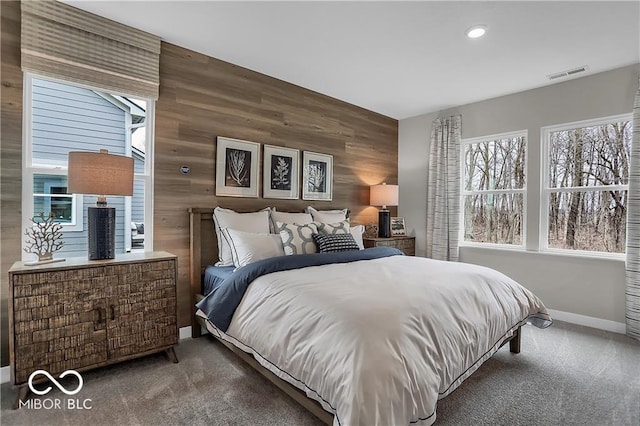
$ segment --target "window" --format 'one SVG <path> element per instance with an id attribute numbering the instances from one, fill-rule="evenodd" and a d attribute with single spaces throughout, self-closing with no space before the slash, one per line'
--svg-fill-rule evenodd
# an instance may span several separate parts
<path id="1" fill-rule="evenodd" d="M 461 212 L 462 216 L 461 239 L 462 244 L 487 243 L 514 246 L 524 246 L 524 228 L 526 185 L 526 131 L 463 140 L 461 145 L 462 165 Z"/>
<path id="2" fill-rule="evenodd" d="M 60 253 L 65 257 L 86 256 L 87 244 L 87 207 L 96 203 L 97 196 L 92 195 L 68 194 L 67 189 L 67 157 L 69 151 L 96 151 L 106 148 L 110 153 L 134 157 L 134 193 L 132 197 L 107 197 L 108 204 L 116 208 L 116 251 L 120 253 L 132 250 L 151 250 L 151 239 L 144 237 L 152 235 L 152 132 L 153 112 L 153 101 L 136 99 L 39 77 L 25 73 L 24 121 L 23 214 L 23 228 L 29 227 L 30 219 L 42 213 L 55 216 L 55 220 L 62 225 L 64 246 Z M 31 255 L 24 254 L 26 260 Z"/>
<path id="3" fill-rule="evenodd" d="M 542 133 L 543 145 L 543 172 L 541 226 L 541 238 L 543 249 L 557 249 L 588 252 L 625 253 L 626 240 L 626 212 L 628 192 L 629 162 L 631 152 L 632 124 L 630 115 L 625 115 L 544 128 Z"/>
<path id="4" fill-rule="evenodd" d="M 33 208 L 31 217 L 37 217 L 41 212 L 55 216 L 55 222 L 61 223 L 66 231 L 82 231 L 83 227 L 81 203 L 78 200 L 79 195 L 72 195 L 67 193 L 67 175 L 33 173 Z"/>

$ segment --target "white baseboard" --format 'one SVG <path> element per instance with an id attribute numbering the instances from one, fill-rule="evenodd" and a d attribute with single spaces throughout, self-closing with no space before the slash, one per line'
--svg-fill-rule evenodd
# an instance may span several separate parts
<path id="1" fill-rule="evenodd" d="M 10 380 L 10 366 L 0 367 L 0 383 L 8 383 Z"/>
<path id="2" fill-rule="evenodd" d="M 191 338 L 191 333 L 192 327 L 190 326 L 186 326 L 188 327 L 181 327 L 179 330 L 179 338 L 180 340 L 188 338 Z"/>
<path id="3" fill-rule="evenodd" d="M 626 332 L 626 324 L 608 320 L 567 312 L 550 309 L 548 311 L 552 318 L 557 320 L 607 331 L 623 334 Z"/>

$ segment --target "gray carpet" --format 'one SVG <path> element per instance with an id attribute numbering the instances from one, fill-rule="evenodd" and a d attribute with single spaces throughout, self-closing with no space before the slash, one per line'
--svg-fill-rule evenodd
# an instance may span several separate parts
<path id="1" fill-rule="evenodd" d="M 545 331 L 530 327 L 524 328 L 522 354 L 512 355 L 505 346 L 452 394 L 438 403 L 436 425 L 640 425 L 640 343 L 624 336 L 564 323 L 557 323 Z M 92 399 L 92 409 L 83 411 L 57 410 L 10 410 L 16 394 L 8 383 L 1 386 L 1 425 L 320 425 L 319 421 L 217 342 L 206 338 L 182 340 L 177 352 L 181 363 L 173 364 L 160 354 L 84 373 L 85 386 L 76 397 Z M 56 387 L 47 397 L 64 398 Z"/>

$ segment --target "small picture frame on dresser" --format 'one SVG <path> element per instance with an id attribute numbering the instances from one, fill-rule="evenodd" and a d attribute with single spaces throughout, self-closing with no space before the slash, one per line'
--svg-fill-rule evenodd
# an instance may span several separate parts
<path id="1" fill-rule="evenodd" d="M 391 220 L 391 235 L 394 236 L 402 236 L 406 235 L 405 219 L 401 217 L 392 217 Z"/>

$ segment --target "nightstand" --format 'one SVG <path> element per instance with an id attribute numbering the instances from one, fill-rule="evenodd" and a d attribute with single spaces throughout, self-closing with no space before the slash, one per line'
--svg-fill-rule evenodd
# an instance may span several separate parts
<path id="1" fill-rule="evenodd" d="M 364 248 L 379 247 L 393 247 L 398 249 L 402 251 L 405 255 L 414 256 L 415 254 L 415 237 L 411 236 L 394 236 L 387 238 L 373 238 L 363 237 Z"/>

